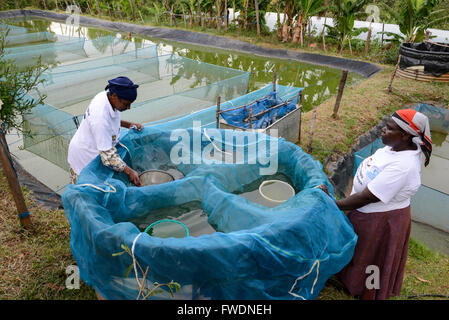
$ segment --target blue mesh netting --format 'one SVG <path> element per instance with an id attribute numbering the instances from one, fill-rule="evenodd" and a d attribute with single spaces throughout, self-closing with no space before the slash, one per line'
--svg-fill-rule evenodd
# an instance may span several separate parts
<path id="1" fill-rule="evenodd" d="M 4 43 L 5 47 L 18 46 L 32 45 L 37 43 L 46 44 L 54 43 L 56 42 L 73 40 L 75 38 L 68 36 L 58 35 L 48 32 L 44 31 L 42 32 L 28 33 L 16 34 L 7 36 Z"/>
<path id="2" fill-rule="evenodd" d="M 9 30 L 8 33 L 9 36 L 13 35 L 17 35 L 24 34 L 28 32 L 27 28 L 20 27 L 6 24 L 2 22 L 0 22 L 0 29 L 1 31 L 5 31 Z"/>
<path id="3" fill-rule="evenodd" d="M 125 272 L 132 261 L 129 255 L 111 256 L 121 250 L 121 244 L 131 247 L 135 241 L 134 257 L 144 268 L 149 265 L 148 286 L 155 281 L 163 283 L 173 280 L 182 286 L 175 298 L 192 299 L 315 299 L 330 276 L 340 271 L 351 259 L 357 238 L 349 221 L 328 195 L 315 187 L 323 182 L 333 194 L 333 189 L 322 169 L 321 164 L 293 143 L 256 133 L 202 128 L 191 128 L 184 131 L 163 130 L 164 124 L 144 128 L 141 133 L 133 130 L 125 132 L 121 141 L 127 148 L 118 147 L 118 151 L 128 164 L 140 171 L 152 168 L 175 168 L 184 174 L 184 178 L 160 185 L 137 188 L 130 185 L 125 177 L 106 168 L 97 157 L 81 172 L 77 184 L 68 186 L 62 196 L 66 214 L 71 226 L 71 249 L 80 269 L 80 274 L 83 280 L 108 299 L 136 299 L 139 292 L 134 271 L 124 278 Z M 157 238 L 144 233 L 131 221 L 155 215 L 162 210 L 188 204 L 194 200 L 207 215 L 209 223 L 217 228 L 215 233 L 183 238 Z M 287 175 L 297 191 L 296 195 L 277 207 L 271 209 L 250 201 L 239 195 L 245 186 L 271 171 Z M 206 156 L 213 148 L 243 155 L 240 163 L 215 163 Z M 183 163 L 175 162 L 172 151 L 177 147 L 188 151 Z M 270 155 L 268 163 L 257 160 L 263 154 Z M 169 294 L 165 291 L 153 298 L 168 298 Z M 104 188 L 105 192 L 93 188 L 87 184 Z M 137 276 L 142 282 L 142 274 L 137 268 Z M 195 147 L 194 141 L 200 142 L 200 148 Z M 229 140 L 228 134 L 232 134 L 235 140 Z"/>
<path id="4" fill-rule="evenodd" d="M 254 129 L 261 129 L 266 128 L 276 121 L 292 111 L 295 110 L 299 97 L 300 96 L 295 96 L 291 99 L 286 100 L 282 100 L 277 92 L 273 91 L 260 99 L 249 104 L 242 108 L 236 109 L 233 108 L 229 111 L 223 110 L 222 116 L 228 124 L 238 127 L 248 129 L 249 127 L 249 121 L 250 111 L 252 120 L 251 127 Z"/>
<path id="5" fill-rule="evenodd" d="M 49 81 L 38 87 L 39 91 L 47 96 L 45 103 L 34 108 L 31 113 L 25 116 L 25 125 L 34 135 L 24 137 L 24 145 L 26 149 L 52 162 L 62 168 L 68 170 L 68 164 L 66 158 L 68 144 L 76 129 L 74 118 L 81 118 L 94 95 L 103 90 L 108 80 L 119 75 L 125 75 L 139 85 L 138 96 L 131 109 L 122 114 L 122 119 L 135 122 L 146 123 L 185 116 L 202 109 L 209 108 L 216 100 L 218 96 L 230 100 L 245 93 L 248 87 L 249 73 L 237 70 L 216 66 L 171 54 L 157 56 L 157 46 L 148 46 L 131 52 L 53 68 L 43 75 Z"/>

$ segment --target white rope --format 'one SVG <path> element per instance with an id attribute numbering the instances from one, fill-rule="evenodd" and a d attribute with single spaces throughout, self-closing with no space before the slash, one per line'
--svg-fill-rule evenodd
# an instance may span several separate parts
<path id="1" fill-rule="evenodd" d="M 129 150 L 125 145 L 120 142 L 118 142 L 118 144 L 125 148 L 128 152 L 131 156 L 131 154 Z"/>
<path id="2" fill-rule="evenodd" d="M 80 184 L 76 186 L 79 186 L 81 187 L 86 186 L 91 187 L 98 190 L 103 192 L 106 193 L 116 193 L 116 188 L 107 182 L 104 182 L 104 184 L 108 186 L 113 190 L 105 190 L 97 186 L 90 184 Z"/>
<path id="3" fill-rule="evenodd" d="M 316 277 L 313 283 L 310 294 L 313 294 L 314 287 L 318 279 L 319 273 L 319 260 L 316 260 L 313 264 L 309 272 L 297 278 L 288 293 L 298 298 L 300 298 L 304 300 L 306 300 L 304 297 L 297 294 L 291 291 L 295 288 L 295 287 L 298 281 L 304 278 L 310 274 L 313 270 L 316 264 L 317 266 L 317 272 Z"/>
<path id="4" fill-rule="evenodd" d="M 135 245 L 137 241 L 137 239 L 144 233 L 142 232 L 138 234 L 133 241 L 133 242 L 132 246 L 131 251 L 133 262 L 133 266 L 135 274 L 136 280 L 137 284 L 138 283 L 140 289 L 142 286 L 138 278 L 138 274 L 136 264 L 136 260 L 134 254 Z"/>
<path id="5" fill-rule="evenodd" d="M 210 138 L 207 134 L 206 131 L 206 127 L 205 129 L 204 127 L 203 132 L 206 137 L 211 143 L 214 147 L 215 149 L 221 153 L 226 154 L 233 156 L 233 153 L 231 153 L 223 151 L 216 146 L 215 144 Z"/>

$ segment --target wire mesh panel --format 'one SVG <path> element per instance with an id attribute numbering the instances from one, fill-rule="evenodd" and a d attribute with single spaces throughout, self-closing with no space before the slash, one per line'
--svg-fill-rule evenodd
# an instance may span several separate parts
<path id="1" fill-rule="evenodd" d="M 44 31 L 45 32 L 27 33 L 13 35 L 9 35 L 5 39 L 4 43 L 5 47 L 10 47 L 30 45 L 37 44 L 49 44 L 51 43 L 71 40 L 74 38 L 69 36 L 59 35 L 52 33 Z"/>
<path id="2" fill-rule="evenodd" d="M 24 34 L 28 32 L 27 28 L 26 28 L 15 26 L 10 25 L 0 22 L 0 31 L 5 31 L 9 30 L 8 35 L 17 35 Z"/>
<path id="3" fill-rule="evenodd" d="M 85 38 L 71 37 L 67 37 L 58 35 L 54 35 L 55 39 L 60 39 L 57 41 L 50 41 L 49 43 L 29 44 L 18 47 L 5 48 L 5 59 L 13 60 L 15 64 L 20 67 L 24 67 L 35 64 L 39 57 L 44 64 L 49 64 L 55 66 L 63 64 L 74 63 L 106 56 L 118 55 L 138 49 L 139 44 L 133 44 L 129 41 L 109 36 L 86 40 Z M 150 46 L 154 49 L 157 46 Z"/>
<path id="4" fill-rule="evenodd" d="M 75 117 L 80 121 L 91 100 L 98 92 L 103 91 L 109 79 L 119 76 L 126 76 L 139 86 L 137 99 L 131 109 L 122 114 L 122 119 L 142 123 L 146 123 L 184 116 L 214 105 L 219 95 L 225 99 L 232 99 L 246 93 L 248 88 L 249 73 L 200 62 L 172 54 L 157 56 L 157 46 L 135 50 L 122 54 L 90 60 L 52 68 L 42 76 L 48 81 L 38 87 L 39 92 L 47 96 L 45 103 L 34 108 L 31 113 L 25 116 L 27 127 L 32 135 L 24 138 L 24 145 L 26 149 L 56 164 L 62 168 L 68 169 L 67 156 L 68 144 L 76 129 Z"/>

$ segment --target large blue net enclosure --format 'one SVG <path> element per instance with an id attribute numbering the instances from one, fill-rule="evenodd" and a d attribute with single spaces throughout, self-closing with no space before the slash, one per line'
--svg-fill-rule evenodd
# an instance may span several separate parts
<path id="1" fill-rule="evenodd" d="M 118 151 L 128 164 L 139 172 L 151 169 L 176 170 L 182 174 L 180 178 L 164 184 L 133 187 L 123 173 L 116 173 L 105 167 L 97 156 L 81 173 L 76 184 L 68 186 L 62 196 L 66 214 L 71 226 L 71 249 L 80 269 L 81 278 L 107 299 L 136 299 L 139 295 L 140 284 L 151 289 L 154 282 L 163 283 L 174 281 L 182 286 L 174 297 L 182 299 L 315 299 L 330 276 L 338 272 L 351 260 L 357 238 L 347 218 L 337 207 L 333 199 L 316 187 L 324 183 L 333 195 L 333 189 L 319 163 L 295 144 L 259 133 L 196 127 L 187 129 L 167 130 L 155 125 L 141 131 L 129 130 L 123 136 Z M 294 188 L 294 196 L 271 209 L 243 196 L 264 180 L 284 176 Z M 162 237 L 145 232 L 149 225 L 162 219 L 182 220 L 192 233 L 181 238 L 172 236 Z M 170 298 L 168 290 L 163 287 L 163 292 L 149 298 L 157 299 Z M 198 223 L 208 224 L 204 232 L 194 232 Z M 122 251 L 122 245 L 129 248 L 130 254 L 114 255 Z M 133 267 L 133 258 L 143 268 Z M 189 222 L 195 214 L 199 215 L 196 221 Z M 147 266 L 148 270 L 144 281 L 143 272 Z"/>

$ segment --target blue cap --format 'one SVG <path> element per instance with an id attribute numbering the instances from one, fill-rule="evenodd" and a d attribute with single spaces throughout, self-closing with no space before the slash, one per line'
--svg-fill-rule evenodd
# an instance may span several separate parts
<path id="1" fill-rule="evenodd" d="M 105 91 L 109 89 L 109 92 L 117 94 L 118 97 L 122 99 L 127 100 L 131 102 L 135 101 L 137 97 L 137 89 L 139 86 L 135 84 L 127 77 L 122 76 L 107 81 L 109 84 L 105 87 Z"/>

